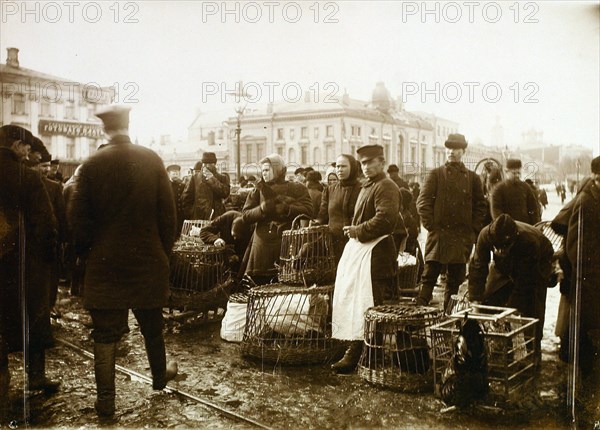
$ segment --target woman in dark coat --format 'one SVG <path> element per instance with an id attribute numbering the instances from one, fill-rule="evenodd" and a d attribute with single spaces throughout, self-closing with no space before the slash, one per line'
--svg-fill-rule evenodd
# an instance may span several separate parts
<path id="1" fill-rule="evenodd" d="M 322 177 L 320 173 L 316 171 L 308 171 L 306 178 L 306 182 L 305 184 L 308 190 L 313 206 L 313 211 L 311 215 L 311 218 L 317 217 L 319 212 L 322 199 L 323 190 L 324 188 L 320 181 L 321 181 Z"/>
<path id="2" fill-rule="evenodd" d="M 45 349 L 53 344 L 50 322 L 49 305 L 49 275 L 50 265 L 54 258 L 57 236 L 57 228 L 47 192 L 38 173 L 24 166 L 19 157 L 27 152 L 20 152 L 15 148 L 31 145 L 32 137 L 29 132 L 19 127 L 10 125 L 0 128 L 0 401 L 7 398 L 9 384 L 8 353 L 27 350 L 28 363 L 24 363 L 28 374 L 29 389 L 43 389 L 48 392 L 57 390 L 58 384 L 45 378 Z"/>
<path id="3" fill-rule="evenodd" d="M 336 261 L 338 263 L 348 238 L 344 234 L 343 227 L 351 225 L 357 199 L 361 189 L 361 186 L 358 180 L 359 168 L 358 162 L 352 155 L 342 154 L 337 159 L 336 167 L 339 181 L 333 185 L 326 187 L 322 195 L 321 204 L 318 216 L 316 220 L 318 224 L 327 224 L 331 230 Z"/>
<path id="4" fill-rule="evenodd" d="M 256 224 L 251 244 L 246 273 L 252 277 L 257 284 L 267 283 L 277 275 L 275 264 L 279 259 L 283 231 L 289 229 L 294 218 L 302 214 L 310 217 L 313 212 L 312 202 L 307 189 L 303 184 L 285 181 L 286 168 L 283 158 L 277 154 L 271 154 L 260 161 L 263 178 L 249 194 L 242 211 L 245 224 Z"/>

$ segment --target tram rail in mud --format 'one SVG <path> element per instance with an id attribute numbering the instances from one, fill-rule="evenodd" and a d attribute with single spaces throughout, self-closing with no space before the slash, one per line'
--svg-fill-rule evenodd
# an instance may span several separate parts
<path id="1" fill-rule="evenodd" d="M 230 419 L 251 425 L 251 426 L 263 429 L 270 429 L 272 428 L 255 420 L 224 408 L 219 405 L 189 393 L 177 389 L 167 385 L 165 391 L 176 394 L 180 396 L 207 407 Z M 141 381 L 150 385 L 152 385 L 152 378 L 135 371 L 119 365 L 114 366 L 117 371 L 127 375 L 134 379 Z M 56 341 L 61 344 L 74 350 L 85 357 L 93 359 L 94 355 L 90 352 L 79 346 L 57 336 Z"/>

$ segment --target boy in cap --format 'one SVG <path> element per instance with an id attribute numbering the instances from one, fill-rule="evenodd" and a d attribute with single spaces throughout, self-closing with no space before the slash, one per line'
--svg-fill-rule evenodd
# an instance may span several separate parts
<path id="1" fill-rule="evenodd" d="M 76 256 L 85 260 L 84 306 L 90 313 L 93 324 L 92 336 L 94 341 L 94 367 L 97 391 L 96 412 L 101 417 L 112 417 L 115 412 L 115 356 L 117 344 L 128 329 L 128 313 L 132 310 L 142 333 L 152 376 L 152 389 L 161 390 L 177 373 L 177 362 L 166 360 L 162 308 L 166 305 L 169 294 L 169 257 L 175 238 L 175 205 L 170 183 L 162 161 L 155 152 L 142 146 L 134 145 L 128 135 L 129 107 L 112 107 L 96 114 L 103 122 L 109 141 L 102 149 L 83 162 L 75 191 L 70 203 L 68 217 L 73 230 Z"/>
<path id="2" fill-rule="evenodd" d="M 201 161 L 197 162 L 194 167 L 194 173 L 186 185 L 182 195 L 182 201 L 184 212 L 186 219 L 201 220 L 210 220 L 225 213 L 225 206 L 223 200 L 229 196 L 230 192 L 230 179 L 228 175 L 218 173 L 216 167 L 217 159 L 215 153 L 211 152 L 203 153 Z"/>
<path id="3" fill-rule="evenodd" d="M 182 195 L 185 188 L 185 184 L 183 182 L 180 177 L 181 169 L 180 165 L 172 164 L 166 167 L 167 173 L 168 173 L 172 188 L 174 200 L 176 208 L 177 226 L 176 231 L 178 236 L 180 234 L 184 221 L 184 212 L 183 208 Z"/>
<path id="4" fill-rule="evenodd" d="M 493 187 L 491 195 L 491 211 L 492 219 L 496 218 L 503 213 L 509 214 L 513 219 L 533 225 L 540 221 L 540 209 L 537 198 L 530 186 L 520 179 L 522 166 L 521 160 L 517 159 L 507 159 L 506 166 L 507 178 L 503 180 Z"/>
<path id="5" fill-rule="evenodd" d="M 417 208 L 423 225 L 428 231 L 425 249 L 425 267 L 420 282 L 420 290 L 416 301 L 418 305 L 427 305 L 432 297 L 433 290 L 443 265 L 447 265 L 447 280 L 444 293 L 444 311 L 452 295 L 457 293 L 466 276 L 466 264 L 477 236 L 483 226 L 486 213 L 486 205 L 479 176 L 474 172 L 466 168 L 461 160 L 468 145 L 463 134 L 450 134 L 445 143 L 447 160 L 445 164 L 431 171 L 417 200 Z"/>
<path id="6" fill-rule="evenodd" d="M 350 342 L 343 358 L 332 365 L 332 370 L 337 373 L 350 373 L 355 369 L 361 354 L 364 337 L 364 313 L 369 307 L 383 304 L 385 294 L 393 285 L 397 268 L 397 251 L 392 234 L 397 230 L 397 224 L 403 221 L 399 215 L 401 194 L 395 183 L 385 175 L 383 147 L 379 145 L 367 145 L 356 150 L 366 179 L 358 196 L 351 225 L 343 227 L 344 234 L 349 238 L 338 265 L 333 302 L 332 324 L 335 329 L 331 337 Z"/>

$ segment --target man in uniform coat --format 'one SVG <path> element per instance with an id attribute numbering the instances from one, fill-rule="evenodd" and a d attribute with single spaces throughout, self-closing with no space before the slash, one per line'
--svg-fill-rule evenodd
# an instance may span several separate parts
<path id="1" fill-rule="evenodd" d="M 176 209 L 176 217 L 177 221 L 176 230 L 178 236 L 181 232 L 185 217 L 184 214 L 182 198 L 183 192 L 185 188 L 185 185 L 181 179 L 180 175 L 181 171 L 181 166 L 173 164 L 166 167 L 167 172 L 171 183 Z"/>
<path id="2" fill-rule="evenodd" d="M 359 160 L 366 179 L 363 183 L 356 203 L 352 225 L 343 227 L 343 231 L 349 238 L 353 238 L 362 243 L 370 242 L 381 237 L 385 236 L 373 249 L 371 255 L 371 279 L 374 306 L 383 304 L 386 292 L 393 288 L 397 269 L 397 254 L 393 236 L 399 222 L 404 227 L 400 214 L 401 198 L 398 187 L 391 179 L 387 178 L 384 170 L 385 162 L 383 154 L 383 147 L 379 145 L 366 145 L 357 150 Z M 332 370 L 337 373 L 348 373 L 354 370 L 359 360 L 362 349 L 362 341 L 352 340 L 349 345 L 343 358 L 332 365 Z"/>
<path id="3" fill-rule="evenodd" d="M 162 161 L 154 151 L 132 143 L 128 135 L 129 107 L 112 107 L 96 115 L 103 121 L 109 143 L 83 163 L 68 215 L 73 229 L 76 255 L 85 260 L 84 305 L 92 317 L 94 346 L 94 364 L 97 390 L 96 410 L 99 416 L 112 416 L 115 411 L 115 353 L 117 343 L 127 330 L 128 313 L 131 308 L 143 335 L 155 390 L 161 390 L 177 373 L 176 362 L 166 363 L 162 311 L 169 295 L 169 256 L 175 239 L 175 205 L 170 183 Z"/>
<path id="4" fill-rule="evenodd" d="M 417 207 L 423 225 L 428 231 L 425 252 L 425 267 L 420 283 L 420 289 L 416 304 L 427 305 L 432 297 L 432 293 L 443 264 L 447 266 L 447 281 L 444 294 L 444 309 L 445 311 L 452 294 L 456 294 L 466 275 L 466 264 L 478 234 L 483 226 L 486 213 L 486 205 L 479 176 L 474 172 L 467 169 L 461 160 L 467 147 L 467 143 L 463 134 L 450 134 L 445 142 L 447 159 L 446 164 L 431 171 L 417 200 Z"/>
<path id="5" fill-rule="evenodd" d="M 217 159 L 215 154 L 211 152 L 203 153 L 201 161 L 196 163 L 194 167 L 194 173 L 186 185 L 182 195 L 183 208 L 186 219 L 203 220 L 209 220 L 221 215 L 225 212 L 225 208 L 223 200 L 229 196 L 230 192 L 230 180 L 228 175 L 218 173 L 216 167 Z"/>
<path id="6" fill-rule="evenodd" d="M 520 178 L 522 165 L 521 160 L 515 159 L 508 159 L 506 162 L 507 178 L 500 182 L 493 188 L 491 196 L 491 211 L 492 219 L 496 219 L 500 214 L 505 213 L 509 215 L 515 220 L 527 223 L 533 225 L 540 221 L 540 210 L 537 198 L 531 187 Z"/>
<path id="7" fill-rule="evenodd" d="M 39 173 L 26 167 L 23 162 L 33 142 L 33 137 L 29 131 L 14 125 L 0 126 L 0 412 L 7 405 L 10 379 L 8 353 L 24 351 L 24 365 L 28 378 L 28 389 L 33 390 L 42 389 L 48 393 L 57 391 L 59 384 L 45 377 L 45 349 L 53 345 L 48 302 L 48 282 L 47 269 L 53 258 L 56 244 L 56 222 L 52 214 L 50 202 Z"/>
<path id="8" fill-rule="evenodd" d="M 537 318 L 539 322 L 536 328 L 537 358 L 538 364 L 541 357 L 541 341 L 544 323 L 546 295 L 552 273 L 554 252 L 551 242 L 544 235 L 541 230 L 526 223 L 514 220 L 508 214 L 502 214 L 489 225 L 484 228 L 479 235 L 473 256 L 469 266 L 469 300 L 477 302 L 483 302 L 490 305 L 516 308 L 523 316 Z M 493 252 L 493 263 L 490 267 L 490 256 Z"/>

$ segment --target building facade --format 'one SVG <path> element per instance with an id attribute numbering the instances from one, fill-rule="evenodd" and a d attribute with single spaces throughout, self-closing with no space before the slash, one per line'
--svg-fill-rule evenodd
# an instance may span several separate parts
<path id="1" fill-rule="evenodd" d="M 115 92 L 113 88 L 101 87 L 95 84 L 85 84 L 20 67 L 18 56 L 19 49 L 9 47 L 6 64 L 0 64 L 0 86 L 2 94 L 2 102 L 0 106 L 0 126 L 11 124 L 22 126 L 41 138 L 53 158 L 69 163 L 78 163 L 95 152 L 105 138 L 101 121 L 95 116 L 95 112 L 114 102 Z"/>

